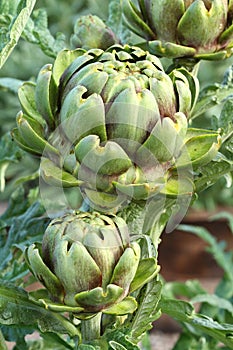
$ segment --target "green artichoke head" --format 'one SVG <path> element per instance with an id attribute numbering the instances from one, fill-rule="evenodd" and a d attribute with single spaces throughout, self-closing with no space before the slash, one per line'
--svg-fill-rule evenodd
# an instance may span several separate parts
<path id="1" fill-rule="evenodd" d="M 13 137 L 23 149 L 42 157 L 41 174 L 45 181 L 63 187 L 80 187 L 84 197 L 88 199 L 92 206 L 98 209 L 116 209 L 126 200 L 145 200 L 161 192 L 175 196 L 181 193 L 193 193 L 193 187 L 189 180 L 177 176 L 177 163 L 181 169 L 185 166 L 197 167 L 200 159 L 202 165 L 211 160 L 216 153 L 219 145 L 216 134 L 206 138 L 207 145 L 199 147 L 198 141 L 207 131 L 201 131 L 194 136 L 187 132 L 187 121 L 195 104 L 198 94 L 198 81 L 193 75 L 183 68 L 172 71 L 169 75 L 165 73 L 160 61 L 157 57 L 137 47 L 115 45 L 105 51 L 94 49 L 87 51 L 79 49 L 73 51 L 65 50 L 59 53 L 53 66 L 47 65 L 41 69 L 36 83 L 24 83 L 19 92 L 22 109 L 17 118 L 18 127 L 13 132 Z"/>
<path id="2" fill-rule="evenodd" d="M 233 19 L 232 12 L 233 4 L 231 0 L 179 0 L 175 1 L 169 0 L 124 0 L 123 5 L 124 17 L 126 25 L 134 32 L 148 41 L 152 52 L 161 56 L 165 56 L 173 58 L 186 57 L 194 57 L 198 59 L 221 59 L 229 57 L 232 53 L 233 39 Z"/>
<path id="3" fill-rule="evenodd" d="M 73 48 L 83 48 L 87 50 L 94 48 L 97 48 L 105 50 L 114 44 L 118 42 L 116 36 L 109 27 L 107 27 L 105 23 L 98 17 L 93 15 L 88 15 L 79 17 L 77 20 L 74 27 L 74 33 L 71 37 L 71 44 Z"/>
<path id="4" fill-rule="evenodd" d="M 95 212 L 91 213 L 79 212 L 53 220 L 48 227 L 43 238 L 42 247 L 34 244 L 27 248 L 25 255 L 29 266 L 34 275 L 41 281 L 48 290 L 53 301 L 73 307 L 76 313 L 83 317 L 87 314 L 94 314 L 101 311 L 108 313 L 124 313 L 133 312 L 137 306 L 136 300 L 128 295 L 132 290 L 140 287 L 158 273 L 158 266 L 155 258 L 140 259 L 140 245 L 135 242 L 130 242 L 127 225 L 124 220 L 113 215 L 106 216 Z"/>

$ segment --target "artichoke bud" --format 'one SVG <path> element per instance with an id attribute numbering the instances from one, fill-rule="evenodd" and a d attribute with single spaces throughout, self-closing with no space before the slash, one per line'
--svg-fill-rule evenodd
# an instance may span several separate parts
<path id="1" fill-rule="evenodd" d="M 105 50 L 109 47 L 117 43 L 118 41 L 115 35 L 110 28 L 106 26 L 102 20 L 98 16 L 86 15 L 88 16 L 83 16 L 78 19 L 75 24 L 74 29 L 74 33 L 71 37 L 71 45 L 75 48 L 81 47 L 87 50 L 94 48 L 99 48 Z"/>
<path id="2" fill-rule="evenodd" d="M 128 297 L 130 289 L 131 283 L 138 288 L 155 276 L 158 271 L 156 259 L 140 259 L 140 246 L 137 242 L 130 243 L 128 229 L 124 220 L 114 215 L 108 216 L 97 213 L 78 212 L 74 214 L 70 214 L 52 221 L 48 227 L 44 235 L 41 249 L 34 245 L 26 249 L 26 260 L 35 276 L 43 283 L 50 293 L 52 300 L 57 301 L 80 311 L 80 317 L 85 317 L 85 313 L 95 313 L 101 311 L 111 313 L 111 309 L 114 305 L 114 313 L 123 300 L 127 302 L 128 298 L 132 301 L 133 297 Z M 145 277 L 138 279 L 139 267 L 146 263 L 149 273 L 145 273 Z M 125 313 L 132 312 L 132 303 L 129 303 L 129 309 Z M 136 300 L 133 305 L 136 306 Z"/>
<path id="3" fill-rule="evenodd" d="M 174 70 L 169 75 L 165 73 L 159 59 L 138 47 L 115 45 L 107 50 L 93 49 L 87 51 L 79 49 L 73 51 L 65 50 L 59 53 L 53 65 L 45 65 L 39 73 L 37 83 L 24 85 L 20 91 L 20 97 L 23 108 L 23 124 L 18 123 L 18 128 L 13 133 L 16 140 L 24 149 L 49 158 L 41 168 L 42 175 L 47 182 L 67 187 L 80 186 L 83 194 L 95 206 L 114 209 L 130 197 L 134 200 L 149 198 L 158 191 L 161 186 L 162 170 L 167 171 L 174 163 L 187 129 L 186 120 L 195 105 L 198 93 L 197 79 L 184 69 Z M 177 145 L 180 137 L 180 146 Z M 56 151 L 59 156 L 55 157 Z"/>
<path id="4" fill-rule="evenodd" d="M 230 1 L 222 0 L 179 0 L 175 1 L 163 0 L 136 0 L 134 3 L 130 0 L 123 0 L 123 16 L 125 23 L 133 32 L 147 40 L 153 53 L 159 55 L 174 58 L 189 57 L 194 57 L 197 59 L 221 59 L 229 57 L 232 53 L 231 49 L 233 41 L 232 5 Z"/>

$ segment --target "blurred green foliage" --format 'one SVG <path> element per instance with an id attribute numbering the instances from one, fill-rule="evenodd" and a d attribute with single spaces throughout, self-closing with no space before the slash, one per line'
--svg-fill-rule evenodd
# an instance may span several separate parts
<path id="1" fill-rule="evenodd" d="M 208 188 L 202 192 L 198 194 L 198 199 L 194 202 L 193 207 L 198 210 L 205 210 L 210 211 L 214 210 L 219 206 L 229 207 L 233 207 L 233 185 L 232 187 L 233 174 L 228 174 L 227 176 L 221 178 L 212 186 Z M 200 64 L 198 75 L 199 80 L 201 89 L 211 84 L 219 84 L 222 82 L 225 73 L 229 66 L 233 65 L 233 57 L 223 61 L 216 61 L 210 62 L 202 61 Z M 208 128 L 211 124 L 211 119 L 215 116 L 219 115 L 223 106 L 220 104 L 213 108 L 208 111 L 204 117 L 202 114 L 201 118 L 197 118 L 194 122 L 194 126 L 202 128 Z"/>

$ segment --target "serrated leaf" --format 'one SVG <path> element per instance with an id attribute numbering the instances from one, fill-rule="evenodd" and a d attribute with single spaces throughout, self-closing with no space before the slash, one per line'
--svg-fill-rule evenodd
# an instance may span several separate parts
<path id="1" fill-rule="evenodd" d="M 138 302 L 139 305 L 138 308 L 130 322 L 132 329 L 130 337 L 131 340 L 136 343 L 140 341 L 145 332 L 152 328 L 152 322 L 156 320 L 159 316 L 159 310 L 157 307 L 161 294 L 162 286 L 161 282 L 155 279 L 148 283 L 141 291 Z"/>
<path id="2" fill-rule="evenodd" d="M 129 329 L 127 328 L 119 329 L 121 328 L 108 332 L 107 332 L 105 336 L 111 347 L 110 349 L 119 350 L 127 349 L 128 350 L 139 350 L 139 347 L 129 340 Z"/>
<path id="3" fill-rule="evenodd" d="M 185 322 L 192 318 L 192 317 L 194 313 L 194 308 L 189 302 L 181 300 L 177 300 L 173 298 L 170 298 L 162 297 L 160 301 L 159 302 L 158 307 L 161 308 L 162 313 L 163 313 L 167 314 L 181 322 Z"/>
<path id="4" fill-rule="evenodd" d="M 21 159 L 23 153 L 22 151 L 12 140 L 10 133 L 7 133 L 1 137 L 0 146 L 0 165 L 6 162 L 15 163 Z"/>
<path id="5" fill-rule="evenodd" d="M 127 348 L 126 348 L 122 345 L 114 341 L 110 341 L 109 344 L 110 345 L 112 349 L 117 350 L 127 350 Z"/>
<path id="6" fill-rule="evenodd" d="M 162 298 L 159 304 L 162 312 L 165 313 L 179 321 L 188 325 L 191 332 L 197 332 L 208 335 L 221 342 L 233 349 L 233 325 L 224 323 L 219 323 L 215 321 L 211 318 L 200 314 L 196 314 L 192 305 L 185 301 L 172 299 Z"/>
<path id="7" fill-rule="evenodd" d="M 13 325 L 17 324 L 17 326 L 30 326 L 34 325 L 37 329 L 38 328 L 43 332 L 50 332 L 63 333 L 68 334 L 72 336 L 78 336 L 78 331 L 75 326 L 64 317 L 56 313 L 47 310 L 31 301 L 28 296 L 28 293 L 23 290 L 9 284 L 7 284 L 3 281 L 0 281 L 0 323 L 4 325 Z"/>
<path id="8" fill-rule="evenodd" d="M 49 220 L 47 217 L 43 216 L 45 210 L 39 202 L 30 202 L 30 199 L 26 197 L 25 193 L 22 187 L 19 187 L 12 195 L 7 209 L 4 214 L 0 217 L 2 225 L 0 226 L 0 230 L 3 239 L 0 243 L 0 274 L 2 277 L 8 272 L 4 270 L 11 261 L 11 267 L 12 265 L 16 248 L 20 249 L 23 251 L 26 245 L 32 243 L 36 240 L 42 240 L 42 236 L 48 224 Z M 10 275 L 12 280 L 22 275 L 23 271 L 15 270 L 15 274 Z M 20 262 L 20 253 L 17 258 Z M 8 233 L 4 235 L 4 229 Z M 28 270 L 25 266 L 25 271 L 29 271 Z"/>
<path id="9" fill-rule="evenodd" d="M 231 171 L 232 171 L 233 165 L 233 164 L 230 160 L 226 159 L 223 154 L 219 153 L 218 153 L 216 158 L 210 162 L 209 161 L 208 166 L 201 167 L 197 170 L 199 170 L 199 174 L 198 176 L 194 178 L 194 182 L 197 193 L 209 187 L 214 184 L 217 180 Z"/>
<path id="10" fill-rule="evenodd" d="M 123 43 L 129 43 L 130 41 L 131 36 L 131 32 L 124 24 L 122 18 L 122 12 L 123 14 L 122 7 L 122 1 L 116 0 L 110 0 L 109 2 L 108 13 L 108 17 L 107 24 L 112 30 L 120 40 Z"/>
<path id="11" fill-rule="evenodd" d="M 7 33 L 5 37 L 4 45 L 5 46 L 1 45 L 0 50 L 0 68 L 1 68 L 9 56 L 16 45 L 18 41 L 21 36 L 24 29 L 33 9 L 36 2 L 36 0 L 27 0 L 19 4 L 18 11 L 17 15 L 12 17 L 11 23 Z M 7 10 L 12 11 L 12 7 Z M 23 8 L 21 5 L 24 4 Z"/>
<path id="12" fill-rule="evenodd" d="M 201 90 L 196 104 L 193 112 L 191 118 L 195 118 L 209 110 L 211 108 L 223 102 L 228 99 L 232 99 L 233 89 L 233 78 L 232 80 L 233 65 L 232 64 L 227 70 L 224 76 L 223 82 L 220 84 L 216 84 L 210 85 Z"/>
<path id="13" fill-rule="evenodd" d="M 65 36 L 61 33 L 59 33 L 54 37 L 51 33 L 48 26 L 48 22 L 47 13 L 45 9 L 40 8 L 34 11 L 30 20 L 26 28 L 25 29 L 24 36 L 26 40 L 32 43 L 39 45 L 42 50 L 46 55 L 50 57 L 55 58 L 59 51 L 65 48 Z"/>
<path id="14" fill-rule="evenodd" d="M 40 339 L 34 340 L 27 340 L 27 343 L 28 349 L 33 350 L 52 350 L 56 349 L 57 350 L 74 349 L 73 345 L 71 345 L 60 337 L 58 334 L 50 333 L 46 333 L 44 334 L 40 334 Z"/>
<path id="15" fill-rule="evenodd" d="M 223 106 L 218 122 L 218 126 L 223 129 L 224 133 L 226 133 L 233 130 L 232 110 L 233 108 L 233 98 L 231 95 L 226 101 Z"/>
<path id="16" fill-rule="evenodd" d="M 3 192 L 5 188 L 5 177 L 6 171 L 9 165 L 13 163 L 17 163 L 21 158 L 23 153 L 12 139 L 9 133 L 6 134 L 2 136 L 0 143 L 0 191 Z"/>
<path id="17" fill-rule="evenodd" d="M 212 108 L 221 103 L 230 95 L 232 95 L 233 91 L 233 86 L 229 87 L 218 84 L 214 84 L 216 85 L 211 85 L 206 87 L 200 92 L 199 97 L 196 104 L 191 116 L 191 120 L 199 116 L 207 111 Z"/>

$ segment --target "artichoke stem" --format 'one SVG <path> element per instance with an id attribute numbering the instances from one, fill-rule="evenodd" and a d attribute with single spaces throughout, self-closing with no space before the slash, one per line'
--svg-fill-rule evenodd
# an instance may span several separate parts
<path id="1" fill-rule="evenodd" d="M 86 320 L 82 320 L 81 325 L 82 343 L 86 344 L 89 343 L 89 342 L 97 339 L 100 338 L 101 324 L 102 313 L 100 311 L 97 315 L 91 318 Z"/>

